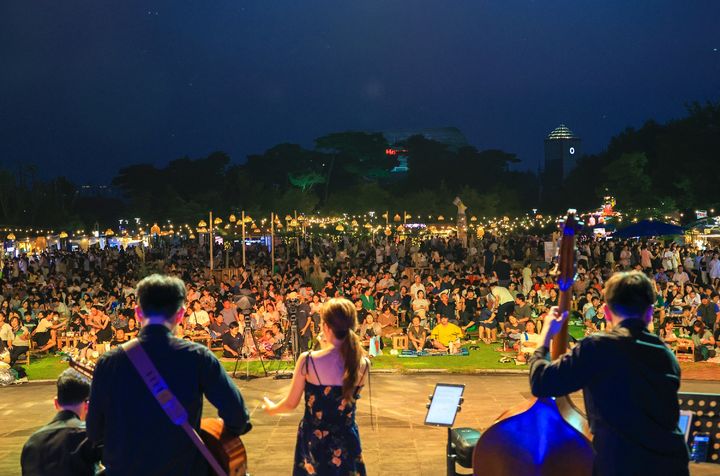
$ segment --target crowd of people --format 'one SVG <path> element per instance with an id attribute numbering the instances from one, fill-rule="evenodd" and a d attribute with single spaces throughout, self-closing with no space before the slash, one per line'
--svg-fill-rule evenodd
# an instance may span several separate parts
<path id="1" fill-rule="evenodd" d="M 182 277 L 187 287 L 186 315 L 176 329 L 177 336 L 204 342 L 228 358 L 282 358 L 295 345 L 297 353 L 312 347 L 321 329 L 319 311 L 325 300 L 342 296 L 354 302 L 358 313 L 360 341 L 370 350 L 388 345 L 393 336 L 406 334 L 410 351 L 457 353 L 469 338 L 475 345 L 499 343 L 516 354 L 521 363 L 537 344 L 545 312 L 558 303 L 558 290 L 553 274 L 553 263 L 545 261 L 545 243 L 559 239 L 554 236 L 518 235 L 471 237 L 466 248 L 457 238 L 430 237 L 400 240 L 388 239 L 313 237 L 297 243 L 278 243 L 274 254 L 279 258 L 271 266 L 269 250 L 261 245 L 248 246 L 246 266 L 242 266 L 240 249 L 218 251 L 215 261 L 228 267 L 209 272 L 207 249 L 192 243 L 165 243 L 144 253 L 111 248 L 82 251 L 53 251 L 3 259 L 0 295 L 0 353 L 11 366 L 29 354 L 72 350 L 88 360 L 138 335 L 135 288 L 138 279 L 152 270 Z M 573 287 L 573 320 L 589 334 L 606 330 L 603 284 L 616 270 L 641 270 L 651 278 L 657 294 L 654 329 L 671 347 L 688 350 L 695 360 L 714 359 L 716 342 L 720 335 L 720 258 L 717 250 L 651 240 L 620 241 L 580 236 L 577 248 L 577 275 Z M 297 342 L 290 343 L 293 328 L 297 330 Z"/>

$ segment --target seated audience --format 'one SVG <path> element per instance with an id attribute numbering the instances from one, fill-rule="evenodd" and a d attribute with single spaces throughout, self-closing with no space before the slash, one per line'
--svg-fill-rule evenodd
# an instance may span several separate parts
<path id="1" fill-rule="evenodd" d="M 431 331 L 430 336 L 431 342 L 434 348 L 443 351 L 449 351 L 452 353 L 458 352 L 460 348 L 460 340 L 463 335 L 462 329 L 455 324 L 449 322 L 448 316 L 442 316 L 440 319 L 440 323 Z"/>

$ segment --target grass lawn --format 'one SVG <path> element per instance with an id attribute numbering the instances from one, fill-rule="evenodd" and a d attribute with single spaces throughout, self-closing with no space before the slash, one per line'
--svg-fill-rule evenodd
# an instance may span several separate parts
<path id="1" fill-rule="evenodd" d="M 504 354 L 495 350 L 500 344 L 486 345 L 480 341 L 478 350 L 471 350 L 469 356 L 442 356 L 411 358 L 399 358 L 388 353 L 391 346 L 388 341 L 384 355 L 375 357 L 373 361 L 373 368 L 402 370 L 407 369 L 447 369 L 452 372 L 465 372 L 483 369 L 522 369 L 527 367 L 523 365 L 517 365 L 513 363 L 500 363 L 499 360 Z M 59 357 L 53 356 L 35 356 L 26 370 L 30 380 L 55 379 L 64 369 L 68 368 L 68 364 Z M 245 375 L 249 366 L 249 374 L 255 376 L 263 375 L 262 366 L 259 361 L 253 361 L 248 364 L 241 360 L 237 367 L 237 376 Z M 285 370 L 292 370 L 292 362 L 272 360 L 265 360 L 265 367 L 268 372 L 273 372 Z M 235 367 L 235 361 L 222 358 L 222 363 L 228 372 L 232 372 Z M 570 333 L 577 338 L 582 338 L 582 327 L 571 326 Z"/>
<path id="2" fill-rule="evenodd" d="M 56 379 L 62 371 L 69 367 L 68 363 L 58 356 L 48 355 L 50 356 L 35 356 L 31 360 L 31 364 L 25 367 L 29 380 L 35 380 Z M 274 372 L 282 370 L 293 370 L 292 362 L 276 361 L 265 361 L 265 366 L 268 372 Z M 262 365 L 259 361 L 253 361 L 249 363 L 249 374 L 255 376 L 263 376 Z M 235 361 L 228 361 L 224 358 L 222 363 L 226 370 L 231 373 L 235 367 Z M 237 367 L 237 376 L 245 375 L 246 371 L 246 363 L 242 360 Z"/>
<path id="3" fill-rule="evenodd" d="M 499 359 L 504 355 L 510 355 L 495 351 L 501 344 L 493 344 L 489 345 L 479 342 L 477 350 L 471 350 L 469 356 L 439 356 L 412 358 L 401 358 L 388 354 L 391 346 L 388 342 L 383 355 L 373 358 L 373 367 L 377 369 L 392 369 L 400 371 L 415 369 L 446 369 L 451 372 L 460 373 L 486 369 L 527 369 L 527 365 L 517 365 L 513 362 L 509 363 L 500 363 Z M 59 374 L 68 367 L 67 363 L 57 356 L 36 356 L 31 360 L 31 364 L 26 369 L 29 380 L 56 379 Z M 681 362 L 683 378 L 702 380 L 715 380 L 720 379 L 720 365 L 715 363 L 699 362 Z M 263 376 L 262 364 L 258 361 L 252 361 L 248 364 L 244 361 L 240 361 L 237 366 L 237 376 L 239 377 L 248 373 L 253 376 Z M 272 360 L 265 360 L 265 368 L 270 374 L 279 371 L 290 371 L 294 368 L 291 362 Z M 570 334 L 579 339 L 583 337 L 583 329 L 579 326 L 570 326 Z M 235 360 L 221 359 L 222 364 L 228 372 L 232 373 L 235 367 Z"/>

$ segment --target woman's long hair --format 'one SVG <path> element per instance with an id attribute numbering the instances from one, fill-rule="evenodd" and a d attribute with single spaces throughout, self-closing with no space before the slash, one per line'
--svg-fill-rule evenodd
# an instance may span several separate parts
<path id="1" fill-rule="evenodd" d="M 331 298 L 321 309 L 320 314 L 323 322 L 327 324 L 337 339 L 341 341 L 340 352 L 343 359 L 344 369 L 342 390 L 343 398 L 349 402 L 353 402 L 355 398 L 355 389 L 358 384 L 358 375 L 363 352 L 359 338 L 355 331 L 357 324 L 357 314 L 354 304 L 349 300 L 342 298 Z"/>

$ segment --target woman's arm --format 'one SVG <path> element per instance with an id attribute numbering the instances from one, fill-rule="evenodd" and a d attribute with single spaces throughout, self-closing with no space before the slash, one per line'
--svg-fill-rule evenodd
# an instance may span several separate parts
<path id="1" fill-rule="evenodd" d="M 263 409 L 270 415 L 288 412 L 295 409 L 297 407 L 304 392 L 305 384 L 305 364 L 307 357 L 307 353 L 302 353 L 298 358 L 291 383 L 291 387 L 287 395 L 277 403 L 272 402 L 268 397 L 264 397 Z"/>

